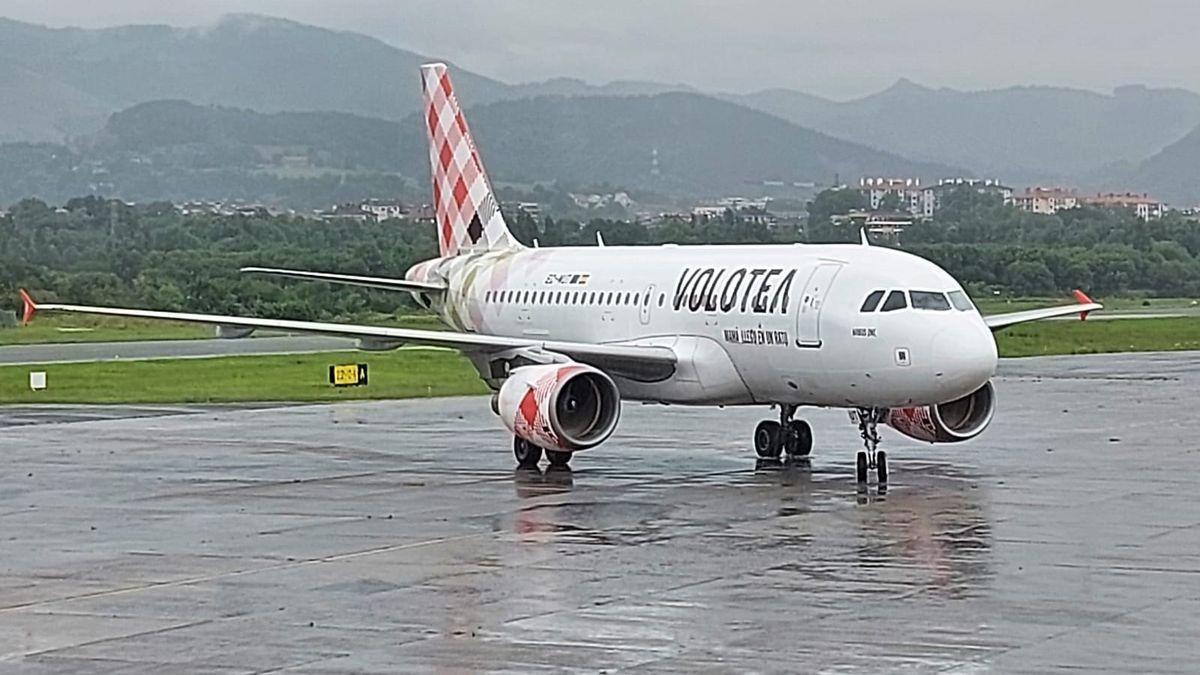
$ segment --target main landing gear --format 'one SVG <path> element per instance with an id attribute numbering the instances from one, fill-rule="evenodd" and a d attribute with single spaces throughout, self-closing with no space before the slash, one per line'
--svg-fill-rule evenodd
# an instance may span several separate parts
<path id="1" fill-rule="evenodd" d="M 858 484 L 865 485 L 868 481 L 868 474 L 870 469 L 876 469 L 877 481 L 880 486 L 885 486 L 888 481 L 888 473 L 886 452 L 878 449 L 880 438 L 877 429 L 877 425 L 884 420 L 887 410 L 882 408 L 861 408 L 851 413 L 852 419 L 857 421 L 861 437 L 864 443 L 865 449 L 858 452 L 856 456 L 856 476 Z"/>
<path id="2" fill-rule="evenodd" d="M 806 458 L 811 452 L 813 445 L 812 429 L 806 421 L 793 419 L 797 406 L 790 404 L 780 404 L 780 418 L 778 422 L 773 420 L 764 420 L 757 425 L 754 435 L 754 444 L 757 455 L 764 459 L 777 459 L 785 452 L 790 459 Z"/>
<path id="3" fill-rule="evenodd" d="M 574 453 L 567 451 L 546 450 L 522 438 L 514 436 L 514 455 L 520 468 L 526 469 L 531 468 L 536 468 L 540 462 L 544 453 L 548 460 L 550 468 L 567 468 Z"/>
<path id="4" fill-rule="evenodd" d="M 758 424 L 754 433 L 754 446 L 756 453 L 764 462 L 778 462 L 784 452 L 792 460 L 807 459 L 813 447 L 813 436 L 811 428 L 807 422 L 793 419 L 798 406 L 790 404 L 780 404 L 780 421 L 764 420 Z M 850 412 L 851 419 L 857 423 L 865 447 L 856 454 L 856 479 L 861 488 L 867 486 L 870 470 L 874 470 L 882 494 L 888 482 L 887 454 L 878 448 L 880 440 L 877 425 L 884 421 L 888 411 L 884 408 L 861 408 Z"/>

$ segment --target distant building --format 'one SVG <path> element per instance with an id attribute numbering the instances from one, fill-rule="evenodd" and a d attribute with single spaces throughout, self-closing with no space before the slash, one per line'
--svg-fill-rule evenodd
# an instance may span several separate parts
<path id="1" fill-rule="evenodd" d="M 535 221 L 541 220 L 542 210 L 540 203 L 536 202 L 508 202 L 502 204 L 502 211 L 514 215 L 519 214 L 523 214 L 527 215 Z"/>
<path id="2" fill-rule="evenodd" d="M 712 205 L 695 206 L 692 210 L 692 216 L 699 220 L 705 220 L 718 219 L 724 217 L 727 212 L 732 211 L 729 207 Z"/>
<path id="3" fill-rule="evenodd" d="M 757 199 L 753 199 L 737 196 L 731 196 L 723 198 L 717 202 L 717 205 L 728 208 L 736 212 L 746 209 L 753 209 L 766 210 L 770 199 L 766 197 Z"/>
<path id="4" fill-rule="evenodd" d="M 1017 208 L 1034 213 L 1045 214 L 1054 214 L 1061 210 L 1076 208 L 1080 205 L 1080 200 L 1075 191 L 1057 187 L 1049 188 L 1035 187 L 1028 188 L 1021 194 L 1014 197 L 1013 203 Z"/>
<path id="5" fill-rule="evenodd" d="M 856 210 L 845 214 L 832 216 L 832 224 L 857 229 L 866 229 L 870 234 L 896 241 L 904 230 L 912 225 L 916 217 L 907 212 L 893 213 L 885 213 Z"/>
<path id="6" fill-rule="evenodd" d="M 1102 208 L 1121 209 L 1131 209 L 1139 219 L 1147 221 L 1160 218 L 1167 212 L 1166 204 L 1145 194 L 1123 193 L 1125 194 L 1109 193 L 1107 194 L 1098 194 L 1093 197 L 1086 197 L 1081 200 L 1086 205 Z"/>
<path id="7" fill-rule="evenodd" d="M 589 193 L 567 193 L 577 207 L 584 209 L 599 209 L 614 205 L 629 209 L 637 203 L 624 191 L 619 191 L 612 193 L 601 194 Z"/>
<path id="8" fill-rule="evenodd" d="M 919 178 L 869 177 L 860 178 L 859 188 L 871 210 L 879 210 L 889 196 L 897 197 L 899 208 L 917 217 L 931 217 L 934 211 L 933 194 L 922 189 Z"/>
<path id="9" fill-rule="evenodd" d="M 408 212 L 401 202 L 395 201 L 371 199 L 366 201 L 341 204 L 318 214 L 321 219 L 326 221 L 349 220 L 359 222 L 381 222 L 391 219 L 404 218 Z"/>
<path id="10" fill-rule="evenodd" d="M 402 218 L 408 213 L 401 202 L 392 200 L 382 200 L 372 199 L 360 204 L 361 211 L 372 215 L 377 222 L 381 222 L 390 219 Z"/>
<path id="11" fill-rule="evenodd" d="M 941 178 L 937 185 L 924 188 L 922 202 L 925 217 L 931 216 L 941 208 L 944 196 L 953 191 L 964 187 L 973 188 L 978 194 L 991 194 L 1000 197 L 1005 205 L 1010 205 L 1014 203 L 1013 188 L 1001 184 L 997 179 L 960 178 Z"/>

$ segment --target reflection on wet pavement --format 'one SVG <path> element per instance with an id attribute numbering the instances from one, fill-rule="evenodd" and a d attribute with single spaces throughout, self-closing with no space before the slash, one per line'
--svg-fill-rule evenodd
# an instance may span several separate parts
<path id="1" fill-rule="evenodd" d="M 429 669 L 864 670 L 1190 670 L 1200 654 L 1195 638 L 1200 607 L 1200 507 L 1188 498 L 1200 455 L 1193 422 L 1179 412 L 1200 381 L 1200 355 L 1169 359 L 1135 357 L 1005 362 L 998 386 L 1001 414 L 982 440 L 960 446 L 927 446 L 886 437 L 893 468 L 890 489 L 858 491 L 852 477 L 856 433 L 839 411 L 812 411 L 818 447 L 810 463 L 755 463 L 747 440 L 760 411 L 627 406 L 614 441 L 576 457 L 573 470 L 514 470 L 507 442 L 481 398 L 244 410 L 138 411 L 20 416 L 21 425 L 0 426 L 7 464 L 0 482 L 0 671 L 143 670 L 342 672 Z"/>

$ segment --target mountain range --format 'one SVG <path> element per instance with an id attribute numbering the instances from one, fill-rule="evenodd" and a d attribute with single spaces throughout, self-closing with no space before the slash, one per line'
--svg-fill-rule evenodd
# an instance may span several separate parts
<path id="1" fill-rule="evenodd" d="M 261 112 L 176 101 L 147 102 L 113 114 L 102 130 L 75 146 L 15 144 L 0 145 L 0 203 L 32 194 L 54 202 L 90 191 L 141 201 L 164 199 L 272 199 L 307 207 L 327 206 L 330 193 L 348 198 L 372 196 L 369 191 L 354 193 L 356 181 L 374 189 L 384 184 L 415 186 L 412 196 L 427 200 L 428 156 L 423 115 L 415 112 L 399 122 L 336 112 Z M 475 106 L 470 111 L 472 132 L 496 183 L 634 186 L 664 194 L 697 196 L 740 192 L 768 181 L 788 183 L 829 183 L 836 175 L 855 176 L 875 170 L 904 175 L 941 175 L 955 172 L 954 167 L 918 162 L 823 135 L 761 112 L 702 95 L 674 91 L 651 96 L 535 97 Z M 322 192 L 315 201 L 294 189 L 319 176 L 333 176 L 347 191 Z"/>
<path id="2" fill-rule="evenodd" d="M 834 171 L 852 181 L 858 172 L 880 174 L 902 170 L 927 178 L 963 172 L 998 178 L 1011 184 L 1060 183 L 1091 189 L 1140 188 L 1177 202 L 1200 202 L 1200 157 L 1195 155 L 1200 126 L 1200 93 L 1127 85 L 1107 94 L 1061 87 L 1019 87 L 975 92 L 926 87 L 906 80 L 870 96 L 842 102 L 784 88 L 748 93 L 704 93 L 685 85 L 636 80 L 597 85 L 565 77 L 538 83 L 508 84 L 453 66 L 456 86 L 476 125 L 487 126 L 492 118 L 526 129 L 491 131 L 493 173 L 523 178 L 557 171 L 595 181 L 634 175 L 650 166 L 644 154 L 658 147 L 660 167 L 679 161 L 680 168 L 720 147 L 727 166 L 720 178 L 702 161 L 677 176 L 691 192 L 769 176 L 831 179 Z M 0 18 L 0 88 L 0 142 L 33 141 L 90 145 L 112 114 L 149 101 L 172 100 L 267 113 L 339 112 L 357 117 L 340 119 L 347 135 L 367 120 L 401 122 L 420 109 L 417 64 L 439 57 L 403 50 L 369 37 L 255 15 L 230 15 L 207 27 L 129 26 L 103 29 L 49 28 Z M 347 154 L 365 166 L 377 165 L 365 143 L 343 135 L 329 152 Z M 760 132 L 716 123 L 754 125 L 781 138 L 759 145 Z M 530 148 L 567 148 L 565 157 L 548 158 Z M 647 145 L 637 149 L 612 142 L 623 135 Z M 284 125 L 296 119 L 278 115 L 258 122 Z M 653 120 L 613 116 L 645 113 L 659 115 Z M 515 103 L 537 98 L 544 109 Z M 532 145 L 508 144 L 507 139 L 527 138 Z M 558 137 L 552 145 L 543 135 L 552 128 Z M 585 121 L 591 126 L 571 129 L 567 125 Z M 642 97 L 627 104 L 615 100 L 622 97 Z M 701 144 L 682 149 L 683 141 Z"/>

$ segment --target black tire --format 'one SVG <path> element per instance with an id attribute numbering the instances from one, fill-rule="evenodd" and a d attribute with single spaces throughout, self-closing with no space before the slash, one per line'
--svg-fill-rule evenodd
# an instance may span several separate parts
<path id="1" fill-rule="evenodd" d="M 535 468 L 541 460 L 543 453 L 542 448 L 520 437 L 514 437 L 513 449 L 516 460 L 520 468 Z"/>
<path id="2" fill-rule="evenodd" d="M 811 453 L 813 445 L 813 435 L 810 425 L 804 420 L 790 420 L 784 445 L 784 449 L 789 456 L 795 458 L 806 457 Z"/>
<path id="3" fill-rule="evenodd" d="M 558 468 L 563 468 L 568 466 L 573 456 L 573 453 L 569 451 L 562 451 L 546 450 L 545 453 L 551 467 Z"/>
<path id="4" fill-rule="evenodd" d="M 880 485 L 886 485 L 888 482 L 888 470 L 886 453 L 883 451 L 877 451 L 876 456 L 876 462 L 877 480 Z"/>
<path id="5" fill-rule="evenodd" d="M 757 456 L 766 459 L 775 459 L 779 457 L 783 449 L 782 432 L 781 424 L 772 420 L 764 420 L 757 425 L 754 435 L 754 446 Z"/>
<path id="6" fill-rule="evenodd" d="M 858 451 L 856 458 L 856 474 L 857 482 L 861 485 L 865 485 L 868 481 L 868 459 L 865 451 Z"/>

